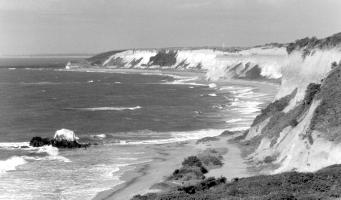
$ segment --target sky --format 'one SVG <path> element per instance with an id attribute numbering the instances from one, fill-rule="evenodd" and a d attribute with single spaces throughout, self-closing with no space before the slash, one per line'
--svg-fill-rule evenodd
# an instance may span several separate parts
<path id="1" fill-rule="evenodd" d="M 55 54 L 60 53 L 64 54 L 81 53 L 97 53 L 117 49 L 163 47 L 224 46 L 249 46 L 273 42 L 290 42 L 308 36 L 325 37 L 341 31 L 341 0 L 0 0 L 0 55 Z"/>

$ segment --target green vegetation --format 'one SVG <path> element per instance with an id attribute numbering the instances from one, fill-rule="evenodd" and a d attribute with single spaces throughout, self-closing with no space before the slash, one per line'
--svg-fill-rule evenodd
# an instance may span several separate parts
<path id="1" fill-rule="evenodd" d="M 272 139 L 271 146 L 272 146 L 276 143 L 278 138 L 279 138 L 279 133 L 285 128 L 289 126 L 294 127 L 298 125 L 300 117 L 308 110 L 315 96 L 320 90 L 320 84 L 310 83 L 307 87 L 304 98 L 300 104 L 286 113 L 281 111 L 274 113 L 267 125 L 263 128 L 262 133 L 262 135 L 266 135 L 268 137 Z"/>
<path id="2" fill-rule="evenodd" d="M 212 141 L 215 141 L 220 140 L 218 138 L 214 137 L 205 137 L 203 138 L 202 138 L 198 140 L 197 140 L 196 144 L 204 143 Z"/>
<path id="3" fill-rule="evenodd" d="M 124 59 L 120 57 L 116 57 L 116 58 L 109 59 L 111 60 L 105 64 L 105 67 L 109 66 L 122 67 L 123 67 L 128 63 L 124 62 Z"/>
<path id="4" fill-rule="evenodd" d="M 177 51 L 169 50 L 161 50 L 154 56 L 150 57 L 149 64 L 150 65 L 158 65 L 162 67 L 165 66 L 171 66 L 176 64 Z"/>
<path id="5" fill-rule="evenodd" d="M 338 33 L 323 39 L 318 39 L 315 37 L 310 38 L 308 37 L 301 39 L 294 41 L 296 42 L 290 43 L 288 44 L 287 49 L 288 54 L 291 54 L 293 51 L 300 50 L 303 52 L 302 56 L 305 57 L 313 52 L 314 49 L 325 49 L 332 48 L 341 44 L 341 33 Z"/>
<path id="6" fill-rule="evenodd" d="M 201 161 L 205 168 L 210 169 L 218 168 L 222 166 L 223 164 L 222 159 L 223 161 L 223 154 L 227 153 L 228 150 L 226 149 L 215 149 L 209 148 L 205 150 L 197 155 L 198 159 Z"/>
<path id="7" fill-rule="evenodd" d="M 310 127 L 310 130 L 317 130 L 326 134 L 320 136 L 332 141 L 336 141 L 334 140 L 340 141 L 341 121 L 341 67 L 337 67 L 332 70 L 325 79 L 322 83 L 321 88 L 319 93 L 315 97 L 321 101 L 319 105 L 316 109 L 313 116 Z"/>
<path id="8" fill-rule="evenodd" d="M 205 178 L 204 173 L 205 175 L 208 171 L 203 165 L 200 159 L 196 156 L 191 156 L 187 158 L 182 162 L 182 166 L 180 169 L 176 169 L 173 173 L 172 176 L 169 177 L 169 180 L 186 181 L 197 180 L 201 180 Z"/>
<path id="9" fill-rule="evenodd" d="M 140 63 L 143 59 L 142 57 L 139 59 L 133 59 L 130 63 L 130 68 L 133 68 Z"/>
<path id="10" fill-rule="evenodd" d="M 187 59 L 185 59 L 181 61 L 175 68 L 177 69 L 181 68 L 186 69 L 189 64 L 188 62 L 187 64 Z"/>
<path id="11" fill-rule="evenodd" d="M 138 195 L 133 198 L 133 200 L 217 200 L 221 199 L 228 200 L 247 200 L 251 199 L 256 200 L 291 200 L 289 199 L 301 200 L 334 199 L 341 198 L 341 165 L 335 165 L 323 169 L 313 173 L 308 173 L 290 172 L 274 175 L 266 175 L 244 178 L 236 178 L 230 182 L 226 182 L 226 179 L 222 177 L 218 179 L 212 178 L 208 178 L 196 184 L 188 186 L 181 186 L 166 192 L 145 194 L 144 196 Z"/>
<path id="12" fill-rule="evenodd" d="M 122 52 L 124 50 L 117 50 L 115 51 L 110 51 L 102 53 L 86 59 L 91 65 L 97 65 L 101 66 L 104 62 L 105 61 L 111 56 L 118 53 Z"/>
<path id="13" fill-rule="evenodd" d="M 296 94 L 297 90 L 294 90 L 292 93 L 275 101 L 271 103 L 265 108 L 261 110 L 261 114 L 258 115 L 253 122 L 252 125 L 253 126 L 267 119 L 267 118 L 272 116 L 280 112 L 286 107 L 287 107 L 290 101 Z"/>
<path id="14" fill-rule="evenodd" d="M 252 80 L 264 78 L 263 77 L 261 74 L 261 70 L 258 65 L 255 66 L 250 69 L 251 70 L 246 71 L 245 76 L 246 79 L 252 79 Z"/>

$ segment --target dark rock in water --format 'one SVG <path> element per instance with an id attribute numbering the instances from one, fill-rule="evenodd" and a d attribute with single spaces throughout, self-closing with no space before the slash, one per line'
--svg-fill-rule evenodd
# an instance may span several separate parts
<path id="1" fill-rule="evenodd" d="M 37 137 L 33 137 L 30 142 L 30 146 L 35 147 L 40 147 L 46 145 L 52 145 L 53 147 L 62 148 L 80 148 L 84 147 L 85 148 L 90 146 L 90 143 L 79 143 L 76 141 L 60 140 L 45 138 Z"/>
<path id="2" fill-rule="evenodd" d="M 65 129 L 61 129 L 57 131 L 56 132 L 53 139 L 48 138 L 34 137 L 32 138 L 30 142 L 30 146 L 36 147 L 40 147 L 46 145 L 52 145 L 53 147 L 62 148 L 80 148 L 84 147 L 85 148 L 90 146 L 90 143 L 79 143 L 78 140 L 79 139 L 72 130 Z"/>
<path id="3" fill-rule="evenodd" d="M 80 148 L 84 147 L 85 148 L 90 146 L 90 143 L 84 143 L 86 144 L 80 143 L 79 143 L 76 141 L 61 140 L 57 140 L 53 139 L 51 141 L 52 146 L 59 148 Z"/>
<path id="4" fill-rule="evenodd" d="M 51 140 L 49 138 L 33 137 L 30 142 L 30 146 L 36 147 L 40 147 L 45 145 L 49 145 L 51 144 Z"/>

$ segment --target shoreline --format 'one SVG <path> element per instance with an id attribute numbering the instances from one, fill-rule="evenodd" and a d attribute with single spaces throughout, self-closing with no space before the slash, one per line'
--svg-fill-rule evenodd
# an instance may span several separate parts
<path id="1" fill-rule="evenodd" d="M 172 172 L 180 166 L 182 161 L 188 156 L 197 155 L 199 152 L 212 147 L 217 148 L 224 148 L 228 149 L 226 154 L 223 155 L 223 161 L 225 164 L 220 168 L 210 170 L 208 175 L 217 177 L 224 176 L 229 179 L 236 177 L 248 177 L 253 175 L 257 175 L 257 170 L 253 169 L 251 165 L 247 161 L 245 155 L 243 155 L 244 149 L 238 142 L 231 141 L 232 137 L 217 136 L 218 141 L 205 142 L 205 144 L 196 144 L 196 140 L 157 145 L 153 145 L 148 148 L 155 148 L 157 156 L 151 162 L 144 164 L 137 164 L 133 170 L 125 171 L 121 178 L 124 183 L 119 184 L 108 190 L 97 193 L 93 200 L 109 200 L 118 199 L 122 200 L 129 199 L 138 194 L 145 194 L 151 192 L 164 191 L 166 188 L 159 188 L 155 189 L 157 184 L 163 184 L 165 178 L 172 174 Z M 162 70 L 130 69 L 83 69 L 73 70 L 64 70 L 67 71 L 92 72 L 111 73 L 121 73 L 144 74 L 150 74 L 170 76 L 197 77 L 196 83 L 209 83 L 204 79 L 205 73 L 201 72 L 172 71 Z M 270 82 L 241 80 L 222 80 L 215 82 L 218 93 L 220 87 L 227 86 L 231 84 L 238 85 L 249 86 L 270 94 L 275 94 L 278 88 L 278 84 Z M 234 161 L 233 166 L 231 171 L 231 159 Z M 261 104 L 266 104 L 265 99 Z"/>

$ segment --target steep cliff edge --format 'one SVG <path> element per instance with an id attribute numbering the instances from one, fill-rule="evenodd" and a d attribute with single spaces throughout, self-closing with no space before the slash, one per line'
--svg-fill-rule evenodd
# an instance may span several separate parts
<path id="1" fill-rule="evenodd" d="M 286 45 L 272 44 L 248 48 L 232 48 L 228 49 L 204 48 L 177 48 L 155 49 L 136 49 L 117 51 L 106 52 L 87 59 L 81 62 L 74 63 L 70 62 L 67 64 L 66 69 L 79 68 L 90 68 L 113 69 L 117 68 L 130 69 L 151 69 L 168 70 L 191 71 L 196 71 L 206 73 L 207 80 L 215 81 L 219 79 L 228 79 L 233 78 L 253 80 L 279 80 L 281 77 L 281 63 L 287 57 L 286 49 Z"/>
<path id="2" fill-rule="evenodd" d="M 244 142 L 251 144 L 256 144 L 254 152 L 249 155 L 249 159 L 254 163 L 261 166 L 271 163 L 276 167 L 274 173 L 292 170 L 303 171 L 315 171 L 327 166 L 341 163 L 341 69 L 341 34 L 337 34 L 320 40 L 314 38 L 298 40 L 294 43 L 290 43 L 287 48 L 288 56 L 282 68 L 282 83 L 275 101 L 262 111 L 262 113 L 254 120 L 253 124 L 245 136 Z"/>

